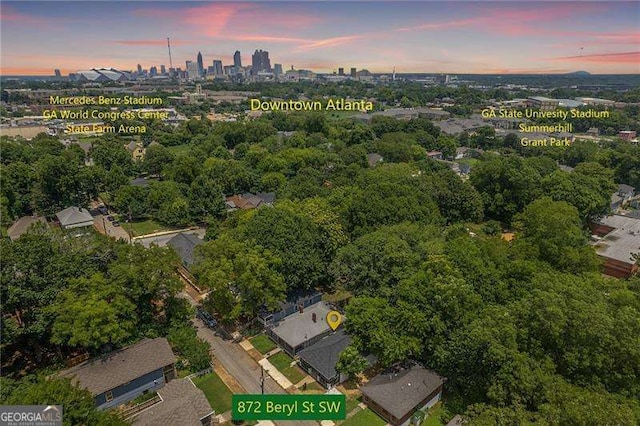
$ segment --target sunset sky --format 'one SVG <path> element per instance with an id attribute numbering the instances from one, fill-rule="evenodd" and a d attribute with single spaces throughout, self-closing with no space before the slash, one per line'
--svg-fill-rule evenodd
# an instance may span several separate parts
<path id="1" fill-rule="evenodd" d="M 640 7 L 638 2 L 515 2 L 408 2 L 390 1 L 368 2 L 262 2 L 128 1 L 19 2 L 1 1 L 0 75 L 52 75 L 55 67 L 64 74 L 94 67 L 110 67 L 132 71 L 139 62 L 146 70 L 151 66 L 169 65 L 166 37 L 171 37 L 173 65 L 185 69 L 185 60 L 195 60 L 198 51 L 202 52 L 206 68 L 216 58 L 230 65 L 235 49 L 242 51 L 243 65 L 250 65 L 253 50 L 262 49 L 270 52 L 271 64 L 281 63 L 286 70 L 292 66 L 323 72 L 352 67 L 390 73 L 394 65 L 397 72 L 494 73 L 562 73 L 583 70 L 593 73 L 640 73 Z"/>

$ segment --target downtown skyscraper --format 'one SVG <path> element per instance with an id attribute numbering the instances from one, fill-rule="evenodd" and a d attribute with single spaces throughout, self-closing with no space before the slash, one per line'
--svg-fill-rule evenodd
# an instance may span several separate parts
<path id="1" fill-rule="evenodd" d="M 256 50 L 252 57 L 252 73 L 256 74 L 263 71 L 267 72 L 271 70 L 269 55 L 267 51 L 260 50 Z"/>
<path id="2" fill-rule="evenodd" d="M 201 77 L 204 75 L 204 71 L 203 58 L 201 52 L 198 52 L 197 59 L 197 68 L 199 76 Z"/>
<path id="3" fill-rule="evenodd" d="M 236 50 L 233 56 L 234 67 L 240 68 L 241 66 L 242 68 L 241 55 L 240 51 Z"/>

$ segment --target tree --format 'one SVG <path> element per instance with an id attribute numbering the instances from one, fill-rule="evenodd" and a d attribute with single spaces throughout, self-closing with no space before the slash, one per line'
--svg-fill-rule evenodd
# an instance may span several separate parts
<path id="1" fill-rule="evenodd" d="M 94 399 L 89 391 L 74 386 L 69 378 L 46 378 L 29 376 L 9 385 L 9 379 L 2 378 L 2 388 L 10 387 L 11 391 L 5 398 L 4 392 L 0 400 L 1 404 L 16 405 L 63 405 L 63 411 L 62 424 L 66 426 L 83 425 L 110 426 L 125 426 L 129 424 L 112 411 L 101 411 L 96 408 Z"/>
<path id="2" fill-rule="evenodd" d="M 512 217 L 541 194 L 540 184 L 541 174 L 524 160 L 518 157 L 511 156 L 509 157 L 500 157 L 481 162 L 471 171 L 470 181 L 482 196 L 485 214 L 493 219 L 509 223 Z"/>
<path id="3" fill-rule="evenodd" d="M 146 148 L 145 155 L 143 161 L 143 168 L 149 173 L 153 175 L 159 175 L 165 167 L 173 161 L 174 157 L 172 153 L 165 147 L 159 144 L 155 144 Z"/>
<path id="4" fill-rule="evenodd" d="M 580 219 L 577 209 L 565 202 L 555 201 L 548 197 L 543 197 L 528 205 L 523 212 L 515 217 L 516 227 L 521 231 L 523 236 L 521 240 L 523 244 L 529 243 L 538 249 L 538 257 L 557 268 L 575 272 L 596 271 L 599 263 L 593 249 L 587 245 L 587 238 Z"/>
<path id="5" fill-rule="evenodd" d="M 114 205 L 120 213 L 133 220 L 140 219 L 149 213 L 147 201 L 149 190 L 147 187 L 143 187 L 130 185 L 124 185 L 117 190 L 114 196 Z"/>
<path id="6" fill-rule="evenodd" d="M 286 286 L 283 276 L 278 271 L 281 260 L 270 251 L 258 245 L 239 241 L 226 234 L 222 234 L 218 239 L 206 242 L 197 247 L 196 252 L 200 260 L 193 266 L 193 273 L 203 285 L 212 290 L 204 303 L 209 306 L 227 320 L 234 320 L 242 318 L 253 318 L 262 306 L 273 309 L 284 299 Z"/>
<path id="7" fill-rule="evenodd" d="M 189 190 L 188 199 L 192 217 L 195 219 L 202 221 L 212 218 L 217 218 L 222 217 L 225 212 L 224 195 L 221 188 L 209 177 L 202 175 L 197 177 L 191 185 Z"/>
<path id="8" fill-rule="evenodd" d="M 129 339 L 133 334 L 136 323 L 134 319 L 135 306 L 123 293 L 123 289 L 111 283 L 107 282 L 102 274 L 97 273 L 88 278 L 80 278 L 71 281 L 68 289 L 63 291 L 57 301 L 52 304 L 49 311 L 55 318 L 52 328 L 52 342 L 72 346 L 79 346 L 87 348 L 98 348 L 106 344 L 119 344 Z"/>
<path id="9" fill-rule="evenodd" d="M 346 375 L 350 377 L 355 377 L 365 369 L 368 365 L 367 361 L 359 352 L 356 347 L 349 345 L 340 354 L 338 361 L 335 368 L 338 372 Z"/>
<path id="10" fill-rule="evenodd" d="M 208 343 L 198 337 L 195 329 L 191 326 L 181 323 L 175 323 L 170 329 L 167 336 L 167 339 L 175 352 L 185 357 L 189 362 L 190 370 L 195 373 L 210 367 L 211 366 L 210 347 Z"/>
<path id="11" fill-rule="evenodd" d="M 290 208 L 285 209 L 276 205 L 272 208 L 260 209 L 247 222 L 242 231 L 245 239 L 250 240 L 263 247 L 272 251 L 281 261 L 280 269 L 290 290 L 310 289 L 325 282 L 328 274 L 327 269 L 330 257 L 329 240 L 318 224 L 314 223 L 309 216 L 295 212 Z"/>

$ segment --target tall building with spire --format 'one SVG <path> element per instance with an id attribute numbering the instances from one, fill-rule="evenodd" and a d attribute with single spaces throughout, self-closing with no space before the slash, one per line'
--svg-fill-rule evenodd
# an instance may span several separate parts
<path id="1" fill-rule="evenodd" d="M 199 76 L 201 77 L 204 75 L 204 71 L 203 58 L 201 52 L 198 52 L 197 59 L 197 67 Z"/>
<path id="2" fill-rule="evenodd" d="M 241 56 L 241 55 L 240 51 L 236 50 L 233 56 L 234 67 L 238 67 L 238 68 L 242 67 Z"/>

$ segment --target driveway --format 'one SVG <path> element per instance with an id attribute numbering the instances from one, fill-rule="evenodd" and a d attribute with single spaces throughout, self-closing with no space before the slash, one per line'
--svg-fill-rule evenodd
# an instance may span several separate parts
<path id="1" fill-rule="evenodd" d="M 250 357 L 244 349 L 237 344 L 231 341 L 227 341 L 217 336 L 198 319 L 193 320 L 197 328 L 198 336 L 208 342 L 213 350 L 217 361 L 221 363 L 224 367 L 241 385 L 249 394 L 261 394 L 260 380 L 261 376 L 261 369 L 257 362 Z M 264 376 L 264 387 L 265 394 L 287 394 L 265 371 Z M 284 426 L 318 426 L 318 423 L 314 421 L 284 421 L 286 422 L 275 422 Z"/>
<path id="2" fill-rule="evenodd" d="M 117 239 L 121 239 L 127 242 L 130 242 L 130 238 L 128 233 L 123 229 L 124 223 L 122 223 L 117 227 L 113 226 L 112 222 L 108 221 L 105 215 L 97 214 L 99 215 L 94 216 L 94 226 L 99 232 L 103 234 Z"/>

